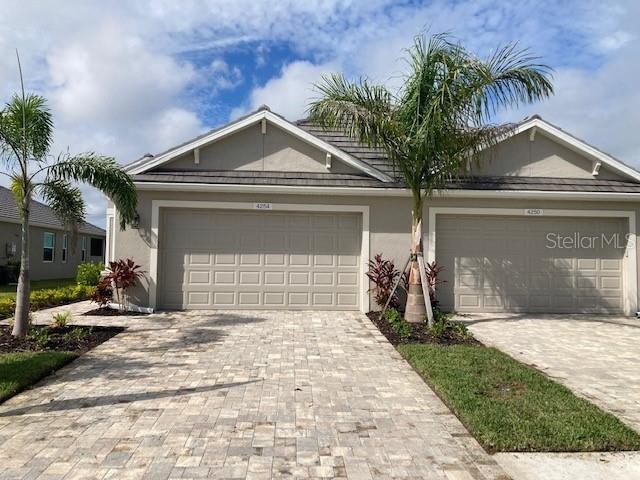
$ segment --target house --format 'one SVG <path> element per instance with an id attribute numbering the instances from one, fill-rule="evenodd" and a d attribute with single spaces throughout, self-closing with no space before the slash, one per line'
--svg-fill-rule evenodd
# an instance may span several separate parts
<path id="1" fill-rule="evenodd" d="M 410 198 L 383 153 L 359 144 L 338 131 L 326 131 L 304 120 L 293 124 L 263 106 L 256 112 L 157 155 L 147 155 L 127 167 L 139 191 L 138 223 L 122 232 L 117 227 L 117 213 L 111 205 L 107 212 L 108 258 L 131 257 L 147 271 L 147 278 L 132 295 L 133 304 L 150 309 L 339 309 L 367 311 L 373 307 L 365 274 L 368 259 L 380 252 L 401 267 L 407 259 L 410 242 Z M 466 312 L 595 312 L 630 315 L 636 312 L 638 300 L 636 222 L 640 198 L 640 172 L 536 116 L 525 120 L 486 154 L 486 159 L 471 168 L 469 177 L 452 183 L 426 202 L 423 222 L 426 260 L 436 260 L 446 269 L 438 297 L 443 308 Z"/>
<path id="2" fill-rule="evenodd" d="M 80 262 L 99 261 L 104 260 L 105 230 L 94 225 L 87 223 L 80 225 L 75 245 L 73 245 L 71 232 L 67 231 L 50 207 L 32 199 L 30 221 L 30 271 L 32 280 L 75 278 L 77 266 Z M 0 187 L 0 266 L 9 263 L 19 263 L 21 254 L 21 224 L 15 200 L 11 191 L 4 187 Z"/>

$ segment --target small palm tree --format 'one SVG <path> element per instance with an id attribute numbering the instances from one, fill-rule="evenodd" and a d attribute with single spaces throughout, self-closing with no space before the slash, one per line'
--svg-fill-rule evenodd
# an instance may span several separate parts
<path id="1" fill-rule="evenodd" d="M 310 119 L 329 129 L 340 129 L 364 144 L 385 150 L 399 178 L 412 193 L 412 207 L 411 264 L 406 319 L 415 322 L 423 320 L 425 311 L 417 258 L 422 255 L 421 222 L 425 198 L 430 198 L 436 190 L 464 172 L 470 160 L 479 160 L 483 151 L 497 142 L 512 126 L 489 123 L 500 109 L 544 99 L 553 93 L 549 68 L 541 64 L 525 50 L 518 50 L 515 45 L 507 45 L 485 60 L 480 60 L 444 33 L 429 37 L 418 36 L 408 54 L 409 71 L 399 92 L 393 93 L 384 86 L 371 84 L 366 80 L 349 83 L 341 73 L 326 77 L 315 87 L 321 96 L 309 106 Z"/>
<path id="2" fill-rule="evenodd" d="M 4 168 L 1 174 L 9 177 L 11 189 L 15 198 L 21 222 L 21 261 L 16 300 L 15 319 L 12 335 L 23 336 L 27 333 L 29 309 L 30 279 L 30 248 L 29 225 L 31 200 L 34 195 L 39 195 L 45 200 L 68 229 L 75 234 L 79 225 L 85 220 L 85 208 L 80 189 L 71 182 L 84 182 L 97 188 L 110 197 L 120 212 L 120 225 L 123 229 L 135 216 L 137 197 L 134 185 L 128 174 L 111 158 L 89 153 L 73 156 L 66 154 L 59 156 L 55 162 L 50 162 L 48 154 L 52 142 L 53 130 L 52 116 L 43 97 L 33 94 L 25 94 L 19 59 L 21 94 L 15 94 L 0 112 L 0 162 Z"/>

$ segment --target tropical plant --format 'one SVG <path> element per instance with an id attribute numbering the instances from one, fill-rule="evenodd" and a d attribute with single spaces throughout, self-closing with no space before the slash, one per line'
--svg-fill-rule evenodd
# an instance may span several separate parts
<path id="1" fill-rule="evenodd" d="M 309 118 L 328 129 L 345 131 L 349 136 L 371 147 L 383 149 L 394 166 L 395 174 L 412 194 L 411 229 L 411 260 L 406 319 L 413 322 L 421 322 L 426 311 L 422 295 L 418 258 L 423 252 L 421 225 L 424 201 L 449 181 L 463 174 L 470 160 L 479 160 L 484 150 L 498 142 L 513 126 L 490 124 L 498 111 L 505 107 L 512 107 L 546 98 L 553 92 L 549 68 L 541 64 L 526 50 L 519 50 L 514 44 L 499 48 L 486 60 L 479 59 L 444 33 L 427 38 L 423 35 L 416 37 L 413 47 L 408 51 L 408 72 L 400 89 L 394 93 L 384 86 L 372 84 L 366 78 L 351 83 L 341 74 L 326 75 L 316 87 L 320 97 L 309 105 Z"/>
<path id="2" fill-rule="evenodd" d="M 62 312 L 57 312 L 52 315 L 52 326 L 55 328 L 65 328 L 71 318 L 71 311 L 64 311 Z"/>
<path id="3" fill-rule="evenodd" d="M 400 313 L 394 308 L 388 308 L 384 313 L 384 317 L 387 321 L 392 329 L 402 338 L 406 338 L 410 336 L 413 330 L 411 324 L 405 321 Z"/>
<path id="4" fill-rule="evenodd" d="M 98 304 L 99 307 L 102 308 L 107 307 L 109 303 L 113 301 L 113 294 L 112 279 L 105 276 L 100 281 L 91 297 L 91 301 Z"/>
<path id="5" fill-rule="evenodd" d="M 85 263 L 80 263 L 77 267 L 77 271 L 76 280 L 78 285 L 95 286 L 99 284 L 101 273 L 105 267 L 102 262 L 87 262 Z"/>
<path id="6" fill-rule="evenodd" d="M 141 269 L 141 266 L 136 263 L 130 258 L 109 262 L 108 271 L 104 278 L 105 282 L 109 282 L 113 289 L 120 309 L 124 311 L 128 309 L 128 290 L 136 285 L 138 280 L 144 273 Z"/>
<path id="7" fill-rule="evenodd" d="M 374 285 L 371 291 L 373 291 L 375 296 L 375 301 L 377 305 L 383 307 L 387 302 L 397 278 L 402 274 L 395 266 L 393 261 L 383 258 L 381 254 L 376 254 L 373 259 L 369 261 L 368 266 L 369 268 L 366 275 Z M 396 309 L 400 308 L 397 289 L 389 302 L 389 307 Z"/>
<path id="8" fill-rule="evenodd" d="M 27 332 L 30 286 L 30 245 L 29 226 L 31 210 L 31 199 L 37 195 L 46 201 L 59 218 L 72 233 L 72 246 L 78 227 L 85 221 L 85 206 L 80 190 L 74 182 L 84 182 L 100 190 L 114 202 L 120 214 L 120 226 L 122 230 L 134 218 L 137 200 L 135 187 L 131 178 L 112 158 L 90 153 L 76 155 L 60 154 L 54 162 L 50 160 L 49 152 L 53 137 L 53 120 L 45 99 L 39 95 L 25 93 L 22 71 L 18 59 L 21 87 L 20 93 L 14 95 L 0 112 L 0 162 L 3 168 L 1 174 L 9 178 L 21 222 L 21 258 L 15 310 L 14 336 L 24 336 Z"/>
<path id="9" fill-rule="evenodd" d="M 440 276 L 441 272 L 445 270 L 445 268 L 437 263 L 434 259 L 434 261 L 430 263 L 425 263 L 425 277 L 427 284 L 430 297 L 431 304 L 434 311 L 438 306 L 438 302 L 436 293 L 438 288 L 441 284 L 446 283 L 446 280 L 441 279 Z"/>

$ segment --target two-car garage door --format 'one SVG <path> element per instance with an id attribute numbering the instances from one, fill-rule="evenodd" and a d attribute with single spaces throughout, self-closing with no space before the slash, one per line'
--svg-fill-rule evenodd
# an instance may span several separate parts
<path id="1" fill-rule="evenodd" d="M 625 244 L 628 222 L 626 218 L 552 217 L 519 216 L 438 215 L 436 223 L 436 259 L 445 269 L 443 276 L 447 283 L 441 286 L 439 298 L 444 308 L 464 312 L 494 312 L 505 311 L 575 313 L 622 313 L 624 306 L 624 268 Z"/>
<path id="2" fill-rule="evenodd" d="M 361 258 L 361 215 L 354 213 L 326 213 L 220 210 L 163 209 L 161 221 L 158 304 L 160 308 L 170 309 L 245 308 L 265 308 L 358 310 L 360 306 Z"/>

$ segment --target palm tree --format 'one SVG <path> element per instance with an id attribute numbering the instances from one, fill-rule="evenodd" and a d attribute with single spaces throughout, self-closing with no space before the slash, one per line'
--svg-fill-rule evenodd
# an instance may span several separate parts
<path id="1" fill-rule="evenodd" d="M 15 198 L 21 221 L 21 261 L 16 300 L 15 319 L 12 335 L 23 336 L 27 333 L 28 324 L 30 287 L 29 224 L 31 200 L 34 195 L 38 195 L 44 199 L 74 236 L 78 226 L 85 220 L 85 208 L 80 189 L 71 182 L 83 182 L 98 188 L 113 201 L 120 213 L 120 225 L 123 230 L 135 215 L 137 197 L 134 185 L 128 174 L 111 158 L 89 153 L 72 156 L 68 154 L 60 155 L 55 162 L 50 162 L 48 155 L 53 135 L 53 123 L 51 114 L 43 97 L 35 94 L 25 94 L 20 62 L 18 57 L 21 86 L 21 94 L 15 94 L 0 112 L 0 163 L 4 168 L 1 174 L 9 177 L 11 189 Z"/>
<path id="2" fill-rule="evenodd" d="M 418 257 L 422 255 L 421 224 L 424 202 L 449 181 L 463 174 L 470 160 L 479 161 L 484 150 L 493 145 L 513 126 L 490 123 L 499 110 L 544 99 L 553 93 L 550 69 L 524 50 L 520 50 L 513 44 L 502 47 L 486 60 L 480 60 L 445 34 L 438 34 L 427 39 L 423 34 L 417 37 L 407 56 L 408 72 L 400 89 L 394 94 L 384 86 L 372 84 L 365 79 L 350 83 L 341 73 L 327 76 L 315 87 L 321 96 L 309 105 L 309 118 L 328 129 L 339 129 L 368 146 L 383 149 L 394 166 L 395 172 L 412 195 L 411 268 L 410 272 L 406 319 L 413 322 L 423 321 L 426 310 L 421 287 Z"/>

